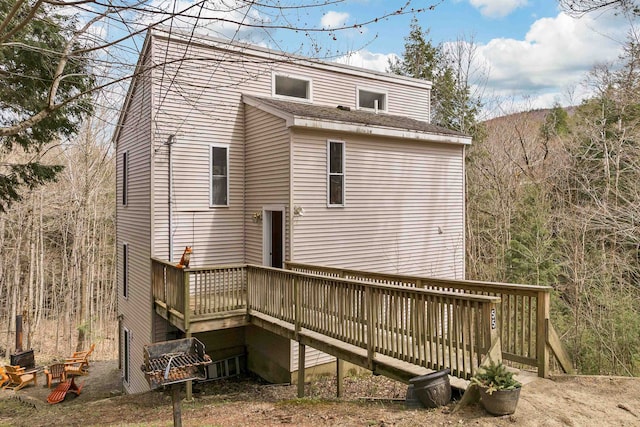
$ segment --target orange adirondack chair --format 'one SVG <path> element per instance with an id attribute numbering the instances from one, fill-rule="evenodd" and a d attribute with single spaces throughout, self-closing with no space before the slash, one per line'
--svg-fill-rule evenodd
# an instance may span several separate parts
<path id="1" fill-rule="evenodd" d="M 4 368 L 0 366 L 0 387 L 3 387 L 5 383 L 9 380 L 9 378 Z"/>
<path id="2" fill-rule="evenodd" d="M 74 352 L 70 358 L 66 359 L 64 364 L 64 368 L 66 375 L 88 375 L 89 357 L 95 349 L 95 343 L 93 343 L 88 351 Z"/>
<path id="3" fill-rule="evenodd" d="M 9 382 L 2 388 L 17 391 L 24 387 L 33 381 L 33 385 L 37 385 L 37 376 L 36 372 L 28 373 L 25 372 L 25 368 L 18 366 L 6 365 L 5 368 L 6 375 L 9 377 Z"/>
<path id="4" fill-rule="evenodd" d="M 55 363 L 44 369 L 45 376 L 47 377 L 47 385 L 50 389 L 52 383 L 54 379 L 58 379 L 60 383 L 61 382 L 65 382 L 66 378 L 65 364 L 61 363 Z"/>

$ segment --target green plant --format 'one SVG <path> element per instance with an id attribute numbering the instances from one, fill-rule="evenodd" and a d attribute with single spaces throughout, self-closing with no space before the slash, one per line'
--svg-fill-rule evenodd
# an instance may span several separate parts
<path id="1" fill-rule="evenodd" d="M 479 368 L 481 371 L 471 378 L 471 382 L 487 389 L 487 392 L 490 396 L 494 391 L 503 390 L 509 390 L 521 387 L 523 385 L 513 377 L 514 374 L 506 369 L 506 368 L 501 362 L 497 363 L 491 361 L 488 367 Z"/>

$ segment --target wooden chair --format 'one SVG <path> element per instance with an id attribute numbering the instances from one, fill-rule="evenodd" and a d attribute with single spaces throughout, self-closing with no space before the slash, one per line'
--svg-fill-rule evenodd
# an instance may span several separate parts
<path id="1" fill-rule="evenodd" d="M 66 375 L 88 375 L 89 357 L 95 349 L 95 344 L 93 344 L 88 351 L 79 352 L 75 352 L 71 357 L 65 360 L 64 367 Z"/>
<path id="2" fill-rule="evenodd" d="M 43 370 L 47 378 L 47 385 L 50 389 L 52 383 L 55 378 L 60 382 L 65 382 L 66 378 L 65 364 L 61 363 L 56 363 L 58 364 L 53 364 Z"/>
<path id="3" fill-rule="evenodd" d="M 6 365 L 5 368 L 6 373 L 9 378 L 9 383 L 4 386 L 3 389 L 7 389 L 17 391 L 24 387 L 33 381 L 33 385 L 37 385 L 37 372 L 26 373 L 24 368 L 22 368 L 19 366 Z"/>
<path id="4" fill-rule="evenodd" d="M 71 356 L 66 360 L 80 359 L 84 359 L 86 358 L 94 351 L 95 347 L 95 343 L 93 343 L 90 348 L 89 350 L 77 352 L 74 352 L 72 356 Z"/>
<path id="5" fill-rule="evenodd" d="M 4 386 L 4 385 L 9 379 L 8 375 L 6 373 L 5 368 L 0 366 L 0 388 Z"/>

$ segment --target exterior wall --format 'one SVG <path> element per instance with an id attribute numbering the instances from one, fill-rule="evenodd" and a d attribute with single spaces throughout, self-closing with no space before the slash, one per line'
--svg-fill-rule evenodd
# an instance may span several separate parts
<path id="1" fill-rule="evenodd" d="M 116 195 L 117 199 L 117 229 L 116 233 L 117 251 L 118 310 L 122 318 L 122 327 L 130 330 L 131 338 L 129 371 L 130 381 L 123 384 L 128 393 L 144 392 L 149 388 L 140 368 L 143 362 L 142 346 L 153 341 L 152 324 L 153 308 L 151 302 L 150 269 L 151 223 L 151 155 L 150 151 L 151 135 L 151 84 L 149 72 L 137 78 L 130 92 L 130 100 L 116 145 L 117 161 Z M 123 175 L 122 154 L 128 151 L 128 205 L 122 206 Z M 128 244 L 128 297 L 123 296 L 123 243 Z"/>
<path id="2" fill-rule="evenodd" d="M 290 165 L 289 144 L 289 132 L 283 119 L 278 118 L 250 106 L 245 106 L 246 132 L 246 169 L 245 198 L 246 202 L 245 223 L 246 262 L 261 265 L 263 261 L 263 229 L 265 221 L 253 221 L 253 213 L 262 211 L 264 206 L 285 206 L 284 219 L 285 236 L 284 249 L 284 260 L 289 258 L 288 248 L 289 200 L 289 169 Z"/>
<path id="3" fill-rule="evenodd" d="M 246 328 L 247 366 L 249 370 L 259 375 L 266 380 L 273 383 L 289 383 L 291 380 L 291 371 L 289 363 L 290 359 L 290 340 L 255 326 L 250 326 Z"/>
<path id="4" fill-rule="evenodd" d="M 464 146 L 384 139 L 379 137 L 299 131 L 295 132 L 294 147 L 294 204 L 304 207 L 305 215 L 294 220 L 294 251 L 292 259 L 298 262 L 375 271 L 462 279 L 464 274 Z M 346 167 L 345 207 L 327 207 L 327 142 L 328 138 L 345 141 Z"/>
<path id="5" fill-rule="evenodd" d="M 245 353 L 245 328 L 232 328 L 196 334 L 193 336 L 198 339 L 204 344 L 206 352 L 214 362 L 220 360 L 243 354 Z"/>
<path id="6" fill-rule="evenodd" d="M 155 37 L 154 42 L 155 63 L 166 63 L 154 84 L 154 136 L 153 165 L 155 169 L 153 190 L 155 202 L 153 208 L 154 236 L 153 255 L 168 260 L 168 148 L 165 144 L 171 134 L 176 136 L 173 147 L 173 193 L 172 208 L 174 241 L 173 260 L 177 261 L 186 245 L 193 245 L 192 266 L 242 262 L 249 259 L 253 262 L 258 261 L 254 225 L 244 220 L 255 211 L 244 204 L 245 180 L 245 149 L 244 108 L 240 98 L 242 93 L 268 97 L 272 96 L 272 78 L 274 70 L 281 73 L 312 78 L 313 102 L 318 104 L 356 106 L 356 87 L 385 90 L 388 94 L 389 113 L 406 114 L 415 118 L 427 120 L 429 91 L 406 80 L 359 71 L 337 65 L 309 65 L 308 61 L 299 60 L 283 61 L 281 56 L 260 52 L 260 56 L 251 56 L 255 51 L 251 49 L 235 52 L 220 50 L 194 41 L 190 43 L 174 42 L 168 43 L 165 38 Z M 230 207 L 209 207 L 209 148 L 212 143 L 228 144 L 230 151 Z M 245 249 L 245 231 L 251 240 Z M 181 58 L 193 58 L 181 62 Z"/>
<path id="7" fill-rule="evenodd" d="M 159 325 L 154 334 L 149 257 L 178 260 L 185 245 L 193 246 L 192 266 L 245 262 L 262 263 L 262 226 L 252 221 L 252 214 L 267 205 L 285 205 L 285 231 L 294 226 L 293 253 L 285 242 L 285 259 L 373 270 L 457 277 L 462 268 L 463 200 L 462 148 L 434 144 L 426 153 L 421 144 L 377 139 L 364 136 L 336 137 L 346 141 L 346 208 L 326 208 L 326 136 L 300 131 L 293 145 L 295 161 L 293 202 L 290 195 L 289 152 L 292 136 L 282 120 L 241 103 L 242 93 L 271 97 L 273 72 L 312 78 L 313 104 L 356 106 L 357 87 L 386 91 L 389 113 L 428 121 L 429 90 L 422 84 L 399 78 L 395 79 L 336 65 L 318 64 L 295 58 L 288 61 L 267 52 L 218 50 L 196 42 L 169 42 L 164 38 L 154 36 L 147 64 L 167 64 L 156 68 L 152 85 L 148 74 L 136 79 L 117 143 L 118 162 L 124 149 L 129 153 L 129 206 L 118 205 L 118 284 L 122 285 L 122 243 L 129 243 L 129 296 L 123 299 L 120 287 L 119 312 L 123 316 L 122 325 L 131 332 L 131 380 L 125 389 L 133 394 L 148 389 L 139 367 L 142 363 L 142 346 L 169 332 Z M 280 381 L 297 368 L 297 345 L 250 329 L 245 335 L 250 365 Z M 210 148 L 213 143 L 229 147 L 229 207 L 210 207 Z M 333 361 L 332 357 L 307 350 L 307 366 Z M 305 217 L 292 217 L 289 204 L 304 207 Z M 169 212 L 172 218 L 173 254 L 169 254 Z M 269 366 L 264 365 L 265 349 L 274 350 Z M 167 140 L 173 138 L 170 172 Z M 118 168 L 118 193 L 122 186 L 122 167 Z M 171 171 L 173 197 L 169 201 L 169 177 Z M 383 161 L 400 165 L 388 171 Z M 408 186 L 408 177 L 422 181 Z"/>

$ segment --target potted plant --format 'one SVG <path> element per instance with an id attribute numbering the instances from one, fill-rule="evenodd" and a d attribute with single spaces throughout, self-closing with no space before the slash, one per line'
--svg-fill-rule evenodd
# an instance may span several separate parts
<path id="1" fill-rule="evenodd" d="M 486 411 L 493 415 L 507 415 L 515 412 L 522 384 L 513 378 L 513 373 L 507 370 L 505 366 L 500 362 L 496 364 L 492 360 L 488 367 L 480 368 L 480 371 L 471 380 L 472 384 L 476 384 L 479 387 L 481 402 Z"/>

